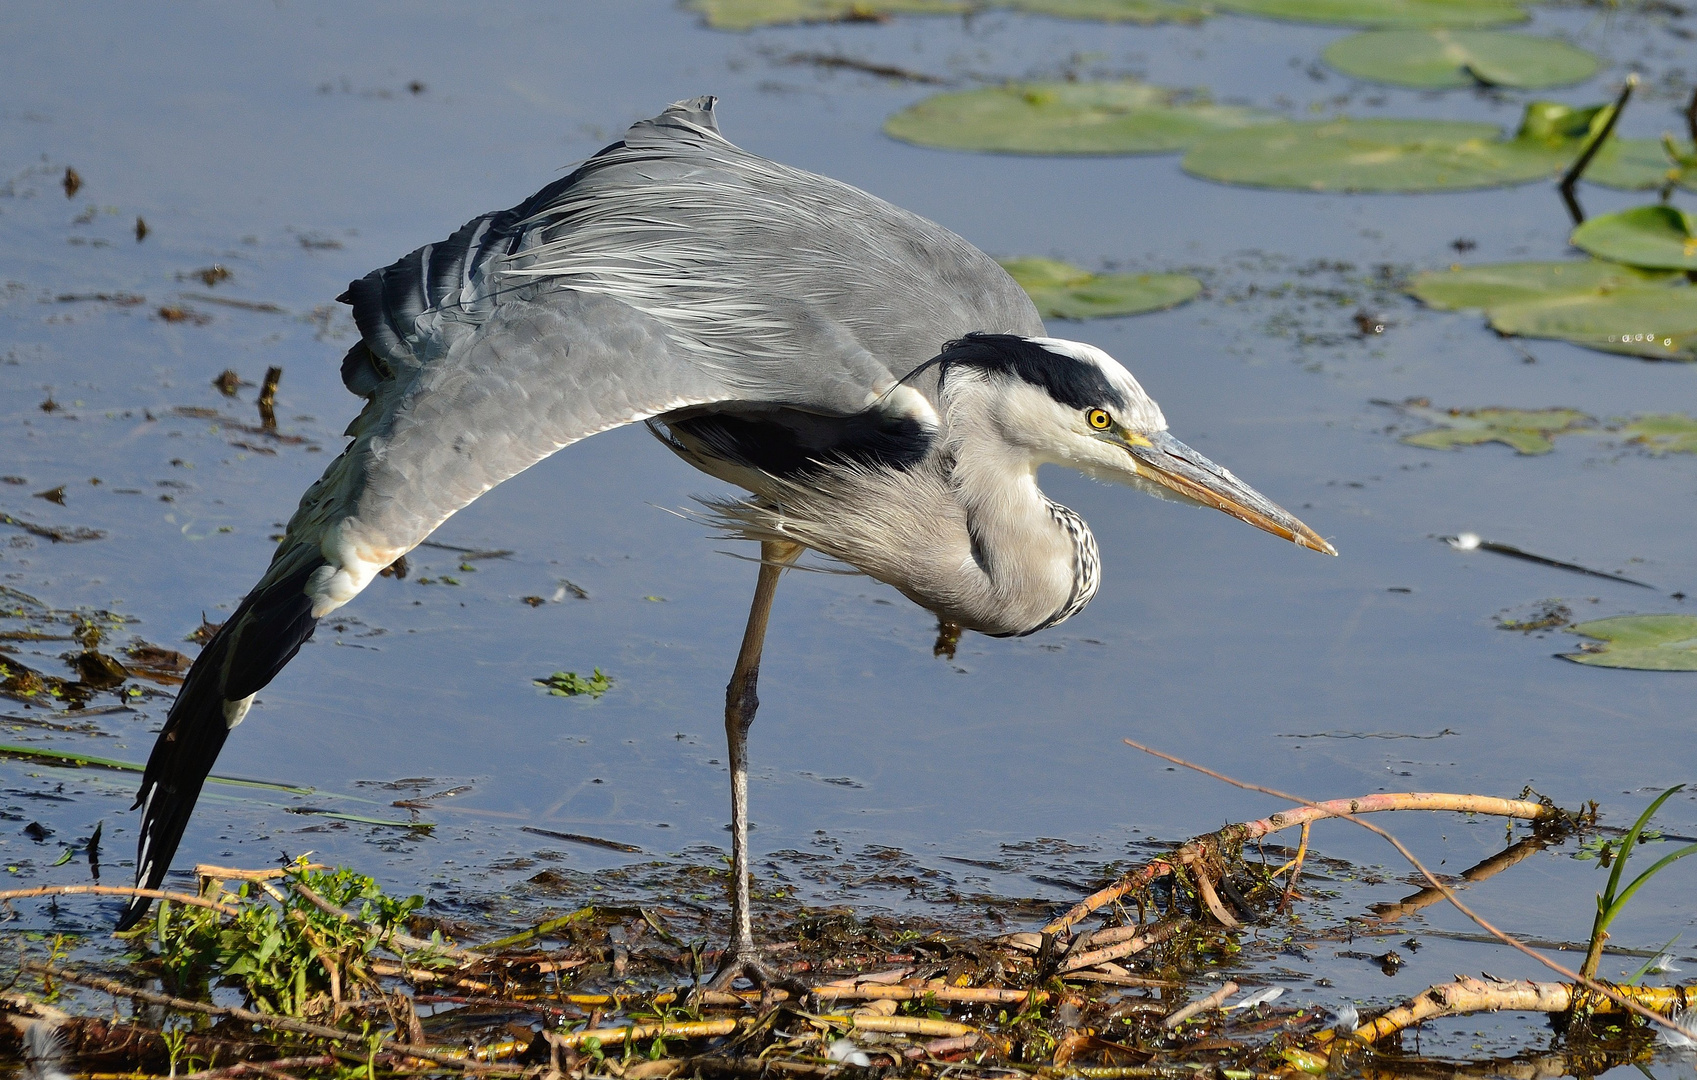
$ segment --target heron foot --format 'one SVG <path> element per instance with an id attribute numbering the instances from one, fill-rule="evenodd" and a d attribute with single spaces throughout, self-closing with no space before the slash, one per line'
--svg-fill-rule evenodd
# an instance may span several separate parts
<path id="1" fill-rule="evenodd" d="M 780 989 L 797 998 L 810 992 L 811 988 L 771 964 L 752 943 L 730 945 L 722 957 L 718 969 L 703 988 L 714 991 L 729 991 L 737 978 L 747 978 L 755 987 L 765 990 Z"/>

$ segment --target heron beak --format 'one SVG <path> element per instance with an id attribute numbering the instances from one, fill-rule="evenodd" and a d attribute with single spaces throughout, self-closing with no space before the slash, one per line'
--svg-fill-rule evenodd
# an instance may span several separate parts
<path id="1" fill-rule="evenodd" d="M 1133 457 L 1137 474 L 1198 503 L 1213 507 L 1256 527 L 1310 549 L 1332 555 L 1338 554 L 1334 547 L 1295 517 L 1201 454 L 1164 432 L 1138 433 L 1127 431 L 1117 437 Z"/>

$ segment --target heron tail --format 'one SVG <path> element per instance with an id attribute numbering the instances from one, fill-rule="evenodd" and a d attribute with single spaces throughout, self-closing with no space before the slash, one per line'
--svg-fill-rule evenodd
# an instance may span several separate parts
<path id="1" fill-rule="evenodd" d="M 288 663 L 311 636 L 316 624 L 305 589 L 308 579 L 325 561 L 307 548 L 280 553 L 271 570 L 212 637 L 191 668 L 151 752 L 134 806 L 142 808 L 136 863 L 136 886 L 156 890 L 163 880 L 205 782 L 230 731 L 244 718 L 252 699 Z M 118 922 L 118 930 L 129 929 L 145 915 L 152 901 L 139 895 L 128 902 Z"/>

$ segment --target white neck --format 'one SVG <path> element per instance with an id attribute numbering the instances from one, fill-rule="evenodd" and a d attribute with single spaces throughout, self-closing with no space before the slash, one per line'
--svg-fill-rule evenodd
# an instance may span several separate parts
<path id="1" fill-rule="evenodd" d="M 1012 447 L 984 426 L 972 423 L 953 427 L 951 483 L 965 512 L 972 551 L 959 573 L 982 578 L 980 588 L 968 590 L 967 599 L 982 609 L 971 616 L 974 624 L 993 633 L 1024 632 L 1042 625 L 1068 605 L 1075 593 L 1077 544 L 1060 522 L 1036 482 L 1037 461 L 1025 451 Z"/>

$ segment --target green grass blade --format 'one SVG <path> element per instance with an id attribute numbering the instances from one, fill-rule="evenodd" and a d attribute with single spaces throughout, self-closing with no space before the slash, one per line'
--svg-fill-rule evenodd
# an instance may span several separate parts
<path id="1" fill-rule="evenodd" d="M 1641 832 L 1658 809 L 1674 794 L 1682 789 L 1684 785 L 1680 784 L 1666 790 L 1638 817 L 1622 841 L 1619 854 L 1613 867 L 1604 894 L 1603 907 L 1611 913 L 1616 905 L 1616 891 L 1627 860 Z"/>

